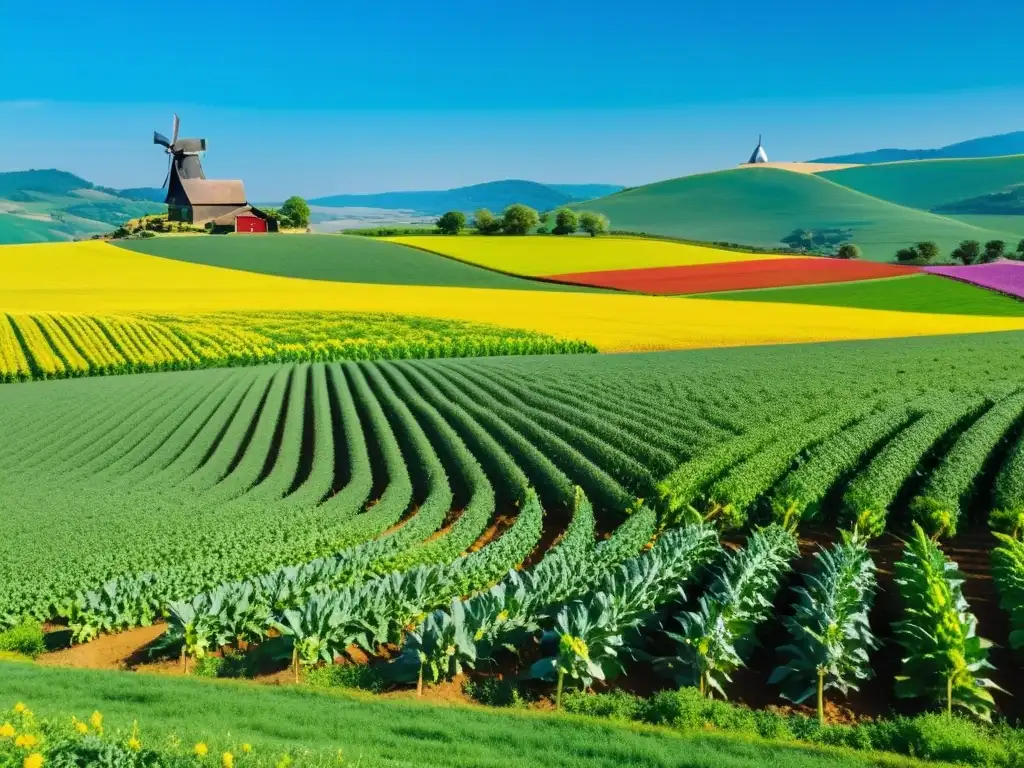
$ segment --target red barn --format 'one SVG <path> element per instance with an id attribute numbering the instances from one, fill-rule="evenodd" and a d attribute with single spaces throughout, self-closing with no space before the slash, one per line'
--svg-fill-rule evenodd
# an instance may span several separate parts
<path id="1" fill-rule="evenodd" d="M 266 220 L 250 213 L 236 216 L 235 221 L 235 231 L 241 233 L 266 233 L 268 229 Z"/>

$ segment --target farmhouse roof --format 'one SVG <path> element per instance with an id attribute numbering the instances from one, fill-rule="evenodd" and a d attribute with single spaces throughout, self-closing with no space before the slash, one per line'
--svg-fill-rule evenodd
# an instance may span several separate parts
<path id="1" fill-rule="evenodd" d="M 219 226 L 234 226 L 236 217 L 248 214 L 252 212 L 252 207 L 245 205 L 238 208 L 213 219 L 212 224 Z"/>
<path id="2" fill-rule="evenodd" d="M 758 143 L 747 164 L 768 163 L 768 158 L 761 141 L 761 136 L 759 135 Z"/>
<path id="3" fill-rule="evenodd" d="M 183 189 L 191 205 L 234 205 L 243 206 L 247 203 L 243 182 L 239 180 L 182 179 L 180 181 Z"/>

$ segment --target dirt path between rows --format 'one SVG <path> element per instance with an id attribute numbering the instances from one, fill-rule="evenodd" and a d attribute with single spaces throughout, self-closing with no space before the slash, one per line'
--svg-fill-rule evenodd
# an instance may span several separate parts
<path id="1" fill-rule="evenodd" d="M 108 670 L 134 669 L 147 660 L 146 649 L 166 630 L 166 624 L 161 623 L 150 626 L 138 628 L 111 635 L 103 635 L 88 643 L 73 646 L 41 656 L 37 661 L 43 665 Z"/>

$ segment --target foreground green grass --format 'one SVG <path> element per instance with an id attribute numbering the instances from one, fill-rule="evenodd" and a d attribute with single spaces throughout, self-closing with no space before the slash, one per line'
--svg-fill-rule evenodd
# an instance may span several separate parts
<path id="1" fill-rule="evenodd" d="M 1024 316 L 1024 302 L 975 286 L 934 275 L 922 275 L 823 285 L 790 287 L 702 294 L 701 298 L 806 304 L 930 313 L 1000 316 Z"/>
<path id="2" fill-rule="evenodd" d="M 187 262 L 280 276 L 355 283 L 438 286 L 557 291 L 580 291 L 586 289 L 513 277 L 441 256 L 394 243 L 361 236 L 297 234 L 250 237 L 234 235 L 218 236 L 203 235 L 155 238 L 127 241 L 114 241 L 116 245 L 141 253 Z"/>
<path id="3" fill-rule="evenodd" d="M 193 680 L 126 673 L 44 668 L 33 664 L 0 661 L 0 703 L 5 707 L 22 700 L 43 718 L 102 711 L 107 728 L 127 728 L 138 719 L 144 741 L 161 740 L 174 733 L 186 744 L 204 741 L 215 755 L 218 747 L 248 741 L 257 753 L 309 750 L 318 755 L 332 755 L 343 749 L 346 765 L 532 768 L 540 766 L 751 768 L 762 766 L 783 768 L 858 768 L 869 766 L 919 766 L 925 763 L 895 757 L 792 746 L 715 734 L 679 734 L 665 729 L 623 726 L 580 717 L 489 710 L 481 708 L 447 707 L 250 684 Z"/>

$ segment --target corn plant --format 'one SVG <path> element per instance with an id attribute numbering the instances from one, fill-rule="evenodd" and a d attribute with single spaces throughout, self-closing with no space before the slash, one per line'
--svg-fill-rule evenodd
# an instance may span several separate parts
<path id="1" fill-rule="evenodd" d="M 993 668 L 987 659 L 990 642 L 976 635 L 977 620 L 971 612 L 962 592 L 964 577 L 955 563 L 946 559 L 937 544 L 915 523 L 913 537 L 908 541 L 903 555 L 896 565 L 896 580 L 905 604 L 905 618 L 894 625 L 896 639 L 903 648 L 902 673 L 896 680 L 896 695 L 903 697 L 926 697 L 934 701 L 944 701 L 946 713 L 951 713 L 955 705 L 984 720 L 990 720 L 994 704 L 991 690 L 999 690 L 995 683 L 981 674 Z"/>
<path id="2" fill-rule="evenodd" d="M 625 625 L 617 622 L 611 598 L 607 594 L 598 593 L 587 604 L 576 602 L 564 607 L 559 613 L 550 636 L 557 639 L 557 650 L 554 655 L 540 660 L 530 668 L 531 677 L 542 679 L 555 675 L 557 679 L 556 698 L 556 709 L 560 709 L 563 687 L 566 676 L 579 682 L 582 687 L 587 688 L 596 680 L 605 680 L 607 674 L 620 668 L 618 650 L 623 644 L 622 631 Z"/>
<path id="3" fill-rule="evenodd" d="M 595 680 L 604 680 L 620 672 L 623 660 L 631 651 L 631 634 L 647 620 L 658 606 L 683 597 L 683 587 L 697 571 L 719 552 L 716 531 L 709 525 L 694 525 L 668 532 L 650 551 L 629 560 L 604 575 L 595 590 L 582 598 L 561 607 L 556 616 L 553 628 L 544 633 L 544 645 L 556 648 L 554 654 L 534 663 L 530 675 L 543 679 L 557 678 L 559 697 L 566 676 L 588 687 Z"/>
<path id="4" fill-rule="evenodd" d="M 314 665 L 321 661 L 330 663 L 348 646 L 348 639 L 343 633 L 343 616 L 340 608 L 329 600 L 320 598 L 315 598 L 308 601 L 301 610 L 288 610 L 284 612 L 282 621 L 275 622 L 274 627 L 281 635 L 292 639 L 292 665 L 296 684 L 300 678 L 300 667 Z"/>
<path id="5" fill-rule="evenodd" d="M 732 554 L 721 568 L 707 593 L 700 598 L 698 611 L 683 612 L 676 617 L 683 631 L 665 633 L 678 644 L 678 654 L 658 659 L 656 665 L 663 671 L 672 675 L 682 684 L 697 685 L 702 695 L 712 696 L 716 692 L 725 698 L 724 684 L 731 681 L 731 674 L 742 665 L 756 641 L 755 628 L 770 615 L 782 575 L 799 552 L 794 534 L 778 525 L 772 525 L 752 533 L 745 548 Z"/>
<path id="6" fill-rule="evenodd" d="M 768 683 L 782 685 L 784 697 L 800 705 L 816 693 L 819 722 L 824 723 L 824 691 L 835 689 L 846 695 L 862 681 L 870 678 L 869 653 L 879 646 L 870 629 L 868 616 L 876 587 L 875 569 L 863 538 L 843 532 L 841 541 L 832 548 L 817 552 L 815 569 L 804 577 L 804 586 L 795 588 L 797 602 L 794 615 L 786 619 L 785 623 L 792 642 L 779 650 L 788 660 L 773 671 Z"/>
<path id="7" fill-rule="evenodd" d="M 406 655 L 414 654 L 417 665 L 417 695 L 422 696 L 425 674 L 429 674 L 431 682 L 461 674 L 464 668 L 473 668 L 476 661 L 476 647 L 468 628 L 469 624 L 466 620 L 464 604 L 457 600 L 452 603 L 450 614 L 443 611 L 436 611 L 429 615 L 421 626 L 409 633 L 404 651 Z"/>

